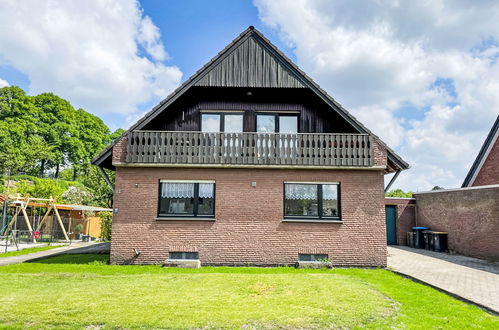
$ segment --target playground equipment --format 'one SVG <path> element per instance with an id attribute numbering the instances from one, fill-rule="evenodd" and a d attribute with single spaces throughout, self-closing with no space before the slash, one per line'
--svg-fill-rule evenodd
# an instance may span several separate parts
<path id="1" fill-rule="evenodd" d="M 98 212 L 111 212 L 111 209 L 93 206 L 72 204 L 57 204 L 53 198 L 41 198 L 0 195 L 0 246 L 6 246 L 7 251 L 7 245 L 12 246 L 22 242 L 29 244 L 43 242 L 61 242 L 73 240 L 78 240 L 89 241 L 100 237 L 101 233 L 101 219 Z"/>
<path id="2" fill-rule="evenodd" d="M 54 200 L 51 196 L 49 199 L 44 198 L 22 197 L 18 195 L 16 196 L 1 196 L 4 202 L 2 216 L 2 228 L 0 228 L 0 239 L 3 239 L 6 247 L 13 244 L 17 246 L 19 239 L 23 237 L 28 241 L 35 243 L 44 236 L 50 236 L 51 241 L 54 235 L 42 235 L 42 227 L 51 214 L 55 218 L 66 242 L 70 242 L 66 229 L 61 218 Z M 14 209 L 13 216 L 9 219 L 7 214 L 9 209 Z M 19 229 L 24 226 L 26 230 Z M 31 211 L 31 217 L 27 214 Z M 44 213 L 43 217 L 40 216 Z"/>

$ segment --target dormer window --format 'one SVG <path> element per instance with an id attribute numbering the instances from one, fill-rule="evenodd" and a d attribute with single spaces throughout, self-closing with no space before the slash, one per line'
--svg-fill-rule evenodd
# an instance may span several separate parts
<path id="1" fill-rule="evenodd" d="M 243 132 L 243 113 L 201 113 L 201 132 L 223 132 L 238 133 Z"/>

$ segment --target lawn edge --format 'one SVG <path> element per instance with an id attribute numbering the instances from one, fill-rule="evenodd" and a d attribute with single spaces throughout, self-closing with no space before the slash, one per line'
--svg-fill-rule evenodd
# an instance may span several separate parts
<path id="1" fill-rule="evenodd" d="M 394 270 L 389 268 L 385 268 L 386 270 L 405 278 L 409 279 L 415 282 L 429 287 L 447 295 L 458 300 L 468 304 L 476 307 L 484 311 L 493 316 L 499 316 L 499 312 L 484 305 L 471 300 L 454 293 L 446 290 L 427 282 L 406 274 Z"/>

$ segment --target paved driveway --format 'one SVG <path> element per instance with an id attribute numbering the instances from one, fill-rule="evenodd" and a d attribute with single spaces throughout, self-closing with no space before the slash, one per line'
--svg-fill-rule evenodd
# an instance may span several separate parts
<path id="1" fill-rule="evenodd" d="M 478 259 L 423 250 L 399 246 L 388 246 L 388 268 L 397 272 L 404 274 L 441 289 L 469 300 L 477 304 L 499 313 L 499 263 L 494 263 L 485 261 Z"/>
<path id="2" fill-rule="evenodd" d="M 77 254 L 84 253 L 82 254 L 95 253 L 109 253 L 110 243 L 92 243 L 79 242 L 68 245 L 62 246 L 58 248 L 22 255 L 7 257 L 0 258 L 0 266 L 4 266 L 21 263 L 28 261 L 49 257 L 61 254 Z"/>

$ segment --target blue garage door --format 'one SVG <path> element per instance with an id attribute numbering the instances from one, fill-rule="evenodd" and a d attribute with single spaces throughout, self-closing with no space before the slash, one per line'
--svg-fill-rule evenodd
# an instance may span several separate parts
<path id="1" fill-rule="evenodd" d="M 397 244 L 396 229 L 396 206 L 388 205 L 386 207 L 385 205 L 386 221 L 386 228 L 387 244 L 389 245 L 393 245 Z"/>

